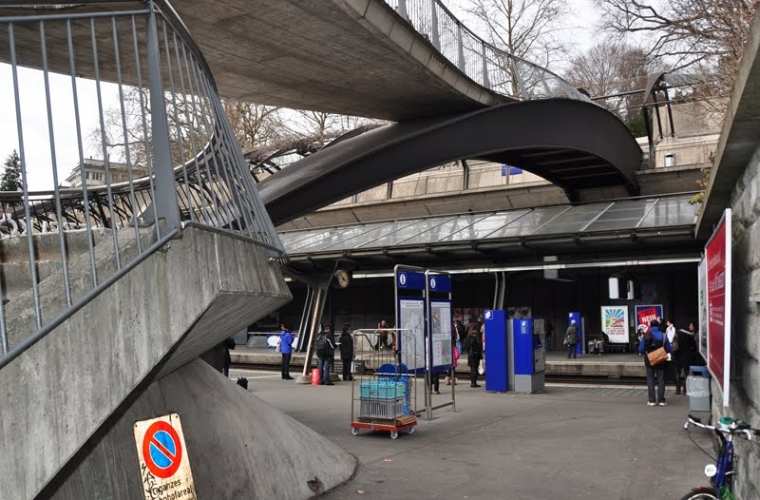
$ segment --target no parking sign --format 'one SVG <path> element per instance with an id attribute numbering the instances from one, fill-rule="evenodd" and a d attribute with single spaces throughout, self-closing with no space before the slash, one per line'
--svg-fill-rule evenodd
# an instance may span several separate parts
<path id="1" fill-rule="evenodd" d="M 134 424 L 134 431 L 140 465 L 141 476 L 146 500 L 196 500 L 194 484 L 189 462 L 186 451 L 179 415 L 171 414 L 149 420 L 139 421 Z"/>

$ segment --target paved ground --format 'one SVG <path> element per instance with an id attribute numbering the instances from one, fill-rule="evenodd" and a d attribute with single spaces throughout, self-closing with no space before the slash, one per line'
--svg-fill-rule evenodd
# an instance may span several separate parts
<path id="1" fill-rule="evenodd" d="M 416 433 L 390 440 L 387 433 L 371 433 L 353 437 L 350 432 L 351 383 L 338 383 L 333 387 L 301 385 L 283 381 L 275 373 L 233 370 L 232 378 L 243 375 L 249 378 L 249 389 L 256 395 L 342 446 L 357 457 L 360 464 L 355 479 L 321 497 L 330 500 L 361 499 L 558 499 L 573 498 L 596 499 L 680 499 L 691 486 L 707 483 L 702 471 L 709 461 L 690 440 L 682 428 L 688 409 L 688 398 L 668 392 L 669 407 L 646 407 L 646 388 L 618 386 L 599 387 L 551 385 L 542 395 L 493 394 L 461 384 L 457 386 L 457 411 L 439 410 L 431 421 L 421 419 Z M 711 451 L 709 436 L 698 430 L 690 434 L 700 445 Z M 449 387 L 441 385 L 442 393 L 434 402 L 450 399 Z"/>

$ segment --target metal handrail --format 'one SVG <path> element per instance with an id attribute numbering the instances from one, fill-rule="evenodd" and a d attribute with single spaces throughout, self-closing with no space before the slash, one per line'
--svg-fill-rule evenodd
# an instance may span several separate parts
<path id="1" fill-rule="evenodd" d="M 481 38 L 454 16 L 441 0 L 383 0 L 395 10 L 396 14 L 414 27 L 431 43 L 436 50 L 472 80 L 482 86 L 497 93 L 517 99 L 528 100 L 555 97 L 565 97 L 589 102 L 589 98 L 575 88 L 554 72 L 500 49 Z M 506 65 L 498 63 L 499 60 L 508 61 Z"/>
<path id="2" fill-rule="evenodd" d="M 29 348 L 187 227 L 195 226 L 224 232 L 262 247 L 272 256 L 281 259 L 285 251 L 269 218 L 226 117 L 209 66 L 182 22 L 166 0 L 124 1 L 81 0 L 72 10 L 51 3 L 20 6 L 0 0 L 0 35 L 8 40 L 14 102 L 22 185 L 18 192 L 0 192 L 0 243 L 11 260 L 4 262 L 15 278 L 5 280 L 0 293 L 0 369 Z M 44 80 L 45 95 L 32 97 L 47 109 L 49 160 L 54 189 L 30 191 L 27 150 L 44 151 L 43 138 L 25 139 L 26 109 L 35 109 L 22 92 L 18 69 L 25 63 L 38 67 Z M 125 164 L 120 165 L 109 158 L 102 93 L 108 84 L 117 95 L 120 110 L 114 110 L 113 133 L 119 143 L 122 135 Z M 65 162 L 55 144 L 71 140 L 70 131 L 75 131 L 79 155 L 79 170 L 72 187 L 60 187 L 58 167 Z M 82 115 L 95 109 L 100 127 L 99 144 L 104 160 L 85 162 Z M 54 116 L 49 76 L 56 73 L 70 79 L 72 112 Z M 68 278 L 76 254 L 82 271 L 91 274 L 92 286 Z M 15 318 L 24 306 L 31 309 L 35 330 Z M 138 101 L 128 115 L 123 100 L 131 85 Z M 62 290 L 60 305 L 41 300 L 43 293 Z M 109 65 L 111 82 L 99 78 L 100 65 Z M 128 141 L 128 133 L 143 131 L 141 139 Z M 135 149 L 144 156 L 145 165 L 136 162 Z M 93 186 L 93 179 L 104 176 L 105 185 Z M 144 241 L 148 230 L 153 233 L 152 245 Z M 110 255 L 112 266 L 104 265 L 103 255 Z M 107 249 L 96 257 L 96 244 Z M 44 289 L 40 284 L 50 276 L 52 280 Z M 83 83 L 82 71 L 93 79 Z M 23 268 L 28 268 L 29 280 L 23 278 Z"/>

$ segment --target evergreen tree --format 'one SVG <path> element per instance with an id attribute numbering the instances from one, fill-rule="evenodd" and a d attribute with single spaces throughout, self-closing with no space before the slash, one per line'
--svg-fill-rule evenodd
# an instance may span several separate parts
<path id="1" fill-rule="evenodd" d="M 0 191 L 21 191 L 23 187 L 21 177 L 22 172 L 20 159 L 16 150 L 14 150 L 12 154 L 8 155 L 4 164 L 4 171 L 0 179 Z"/>

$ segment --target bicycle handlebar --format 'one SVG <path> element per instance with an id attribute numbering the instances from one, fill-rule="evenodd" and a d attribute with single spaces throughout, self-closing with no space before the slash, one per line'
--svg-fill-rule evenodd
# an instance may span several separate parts
<path id="1" fill-rule="evenodd" d="M 760 436 L 760 430 L 751 428 L 747 423 L 742 420 L 732 417 L 727 417 L 721 420 L 718 427 L 707 424 L 703 424 L 700 419 L 689 414 L 687 420 L 684 425 L 684 429 L 688 430 L 689 426 L 692 425 L 705 429 L 732 435 L 742 435 L 752 442 L 754 434 Z M 723 420 L 727 420 L 727 422 L 723 422 Z"/>

